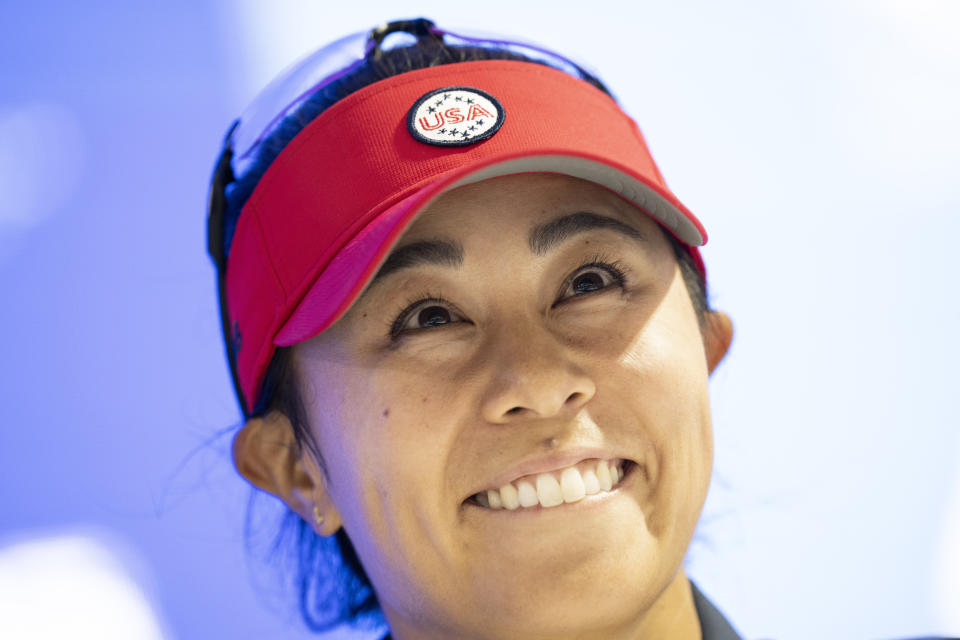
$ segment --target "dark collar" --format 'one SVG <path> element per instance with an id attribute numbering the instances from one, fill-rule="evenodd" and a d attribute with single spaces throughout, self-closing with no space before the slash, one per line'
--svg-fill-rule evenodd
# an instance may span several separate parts
<path id="1" fill-rule="evenodd" d="M 702 640 L 743 640 L 719 611 L 697 587 L 693 581 L 689 580 L 694 601 L 702 632 Z"/>

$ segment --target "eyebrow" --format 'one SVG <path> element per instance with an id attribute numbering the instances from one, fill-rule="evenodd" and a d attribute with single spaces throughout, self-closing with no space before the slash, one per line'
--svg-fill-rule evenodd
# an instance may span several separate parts
<path id="1" fill-rule="evenodd" d="M 575 236 L 599 229 L 608 229 L 646 245 L 648 238 L 638 230 L 628 224 L 607 216 L 590 212 L 577 212 L 562 216 L 532 228 L 528 238 L 528 245 L 532 253 L 537 256 L 544 255 Z M 387 258 L 371 281 L 370 286 L 392 274 L 402 270 L 429 265 L 461 268 L 464 258 L 464 249 L 460 243 L 449 239 L 434 239 L 415 242 L 397 248 Z"/>
<path id="2" fill-rule="evenodd" d="M 458 268 L 462 266 L 464 253 L 462 245 L 455 241 L 438 239 L 415 242 L 395 249 L 387 258 L 371 281 L 371 285 L 391 274 L 398 271 L 424 265 L 434 265 Z"/>
<path id="3" fill-rule="evenodd" d="M 598 229 L 609 229 L 646 245 L 647 239 L 640 231 L 625 223 L 610 217 L 590 212 L 578 212 L 557 218 L 536 227 L 531 231 L 528 241 L 531 251 L 538 256 L 542 256 L 574 236 Z"/>

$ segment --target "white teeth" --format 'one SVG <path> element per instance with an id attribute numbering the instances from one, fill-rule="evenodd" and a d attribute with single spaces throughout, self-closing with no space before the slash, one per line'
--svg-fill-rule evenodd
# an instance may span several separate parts
<path id="1" fill-rule="evenodd" d="M 585 489 L 585 495 L 592 495 L 600 492 L 600 486 L 598 478 L 594 469 L 588 469 L 583 472 L 582 477 Z"/>
<path id="2" fill-rule="evenodd" d="M 544 507 L 552 507 L 563 503 L 563 495 L 559 484 L 554 476 L 548 472 L 537 476 L 537 495 L 540 504 Z"/>
<path id="3" fill-rule="evenodd" d="M 612 480 L 610 471 L 605 461 L 599 461 L 597 465 L 596 471 L 599 483 L 600 489 L 604 491 L 609 491 L 612 487 Z"/>
<path id="4" fill-rule="evenodd" d="M 509 510 L 516 510 L 520 505 L 517 489 L 511 484 L 507 484 L 500 488 L 499 494 L 504 507 Z"/>
<path id="5" fill-rule="evenodd" d="M 560 485 L 564 502 L 569 503 L 578 501 L 585 497 L 586 493 L 584 481 L 578 469 L 574 467 L 570 467 L 562 471 Z"/>
<path id="6" fill-rule="evenodd" d="M 576 465 L 563 469 L 559 476 L 559 483 L 554 472 L 538 474 L 535 479 L 529 479 L 506 484 L 497 489 L 482 491 L 474 495 L 475 502 L 481 506 L 496 510 L 500 509 L 515 510 L 521 507 L 530 507 L 541 506 L 545 508 L 553 507 L 566 503 L 573 503 L 603 491 L 611 491 L 624 477 L 624 460 L 599 460 L 595 466 L 590 463 Z"/>
<path id="7" fill-rule="evenodd" d="M 517 486 L 518 494 L 518 499 L 520 506 L 527 507 L 535 506 L 539 503 L 536 490 L 534 488 L 531 484 L 525 481 L 520 481 Z"/>

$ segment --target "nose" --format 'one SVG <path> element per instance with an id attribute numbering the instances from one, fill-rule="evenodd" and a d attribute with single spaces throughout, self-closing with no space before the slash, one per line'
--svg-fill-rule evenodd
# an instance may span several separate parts
<path id="1" fill-rule="evenodd" d="M 491 377 L 481 403 L 483 416 L 488 423 L 501 424 L 534 418 L 550 418 L 566 413 L 572 416 L 596 394 L 595 382 L 573 359 L 569 349 L 546 330 L 513 331 L 506 329 L 491 344 L 487 352 L 490 356 Z"/>

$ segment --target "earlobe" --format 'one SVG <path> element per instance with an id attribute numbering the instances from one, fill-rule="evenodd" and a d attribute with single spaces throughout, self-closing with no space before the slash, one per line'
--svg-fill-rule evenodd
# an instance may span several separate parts
<path id="1" fill-rule="evenodd" d="M 727 353 L 732 342 L 733 332 L 732 322 L 727 314 L 719 311 L 709 311 L 708 315 L 705 336 L 705 348 L 709 373 L 711 374 L 723 359 Z"/>
<path id="2" fill-rule="evenodd" d="M 279 412 L 272 412 L 266 416 L 251 418 L 235 436 L 232 449 L 233 459 L 238 472 L 254 486 L 279 498 L 307 522 L 312 524 L 319 535 L 332 535 L 340 526 L 340 517 L 328 494 L 322 473 L 306 451 L 302 451 L 297 443 L 292 426 L 286 416 Z M 324 515 L 319 523 L 315 516 L 315 509 Z"/>

